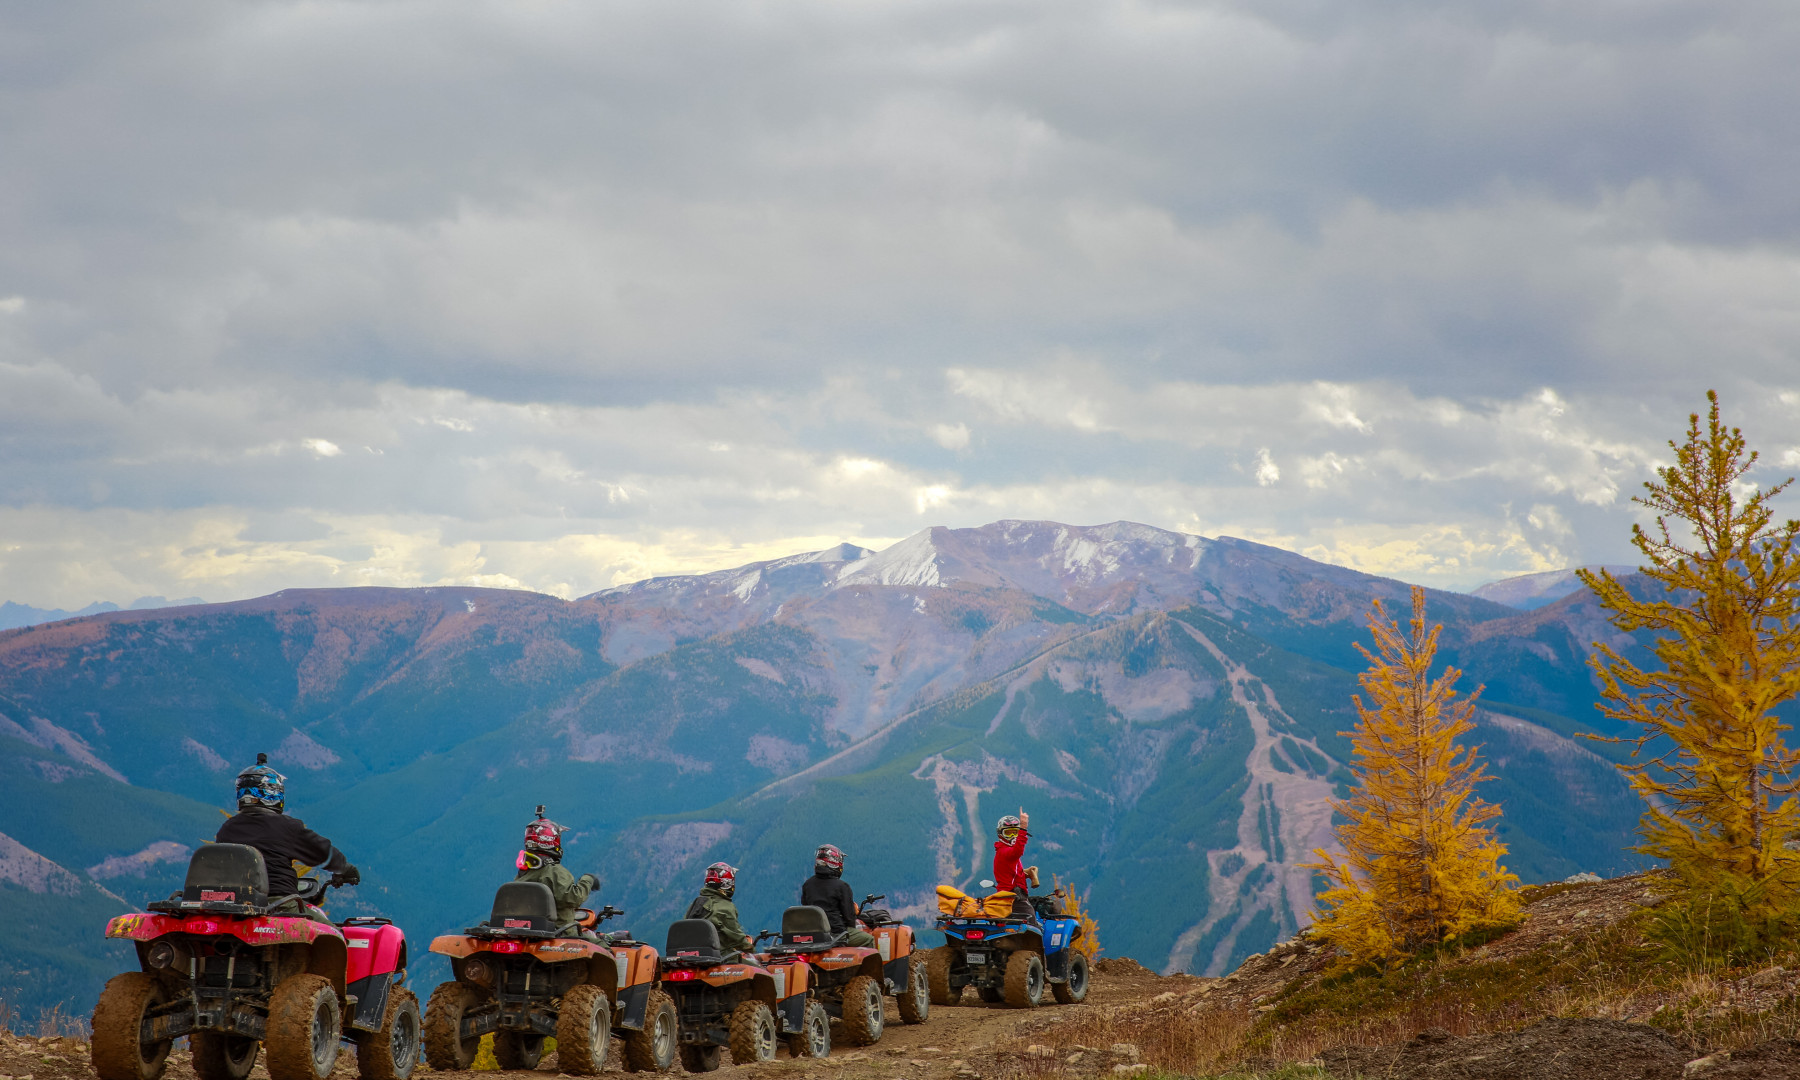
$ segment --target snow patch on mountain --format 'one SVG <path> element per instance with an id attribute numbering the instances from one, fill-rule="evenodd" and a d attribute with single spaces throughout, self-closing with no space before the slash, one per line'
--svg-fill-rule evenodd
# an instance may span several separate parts
<path id="1" fill-rule="evenodd" d="M 191 853 L 190 847 L 171 841 L 156 841 L 138 852 L 128 855 L 110 857 L 87 869 L 88 876 L 97 880 L 104 880 L 128 875 L 141 878 L 154 866 L 171 863 L 185 862 Z"/>
<path id="2" fill-rule="evenodd" d="M 8 836 L 0 832 L 0 882 L 9 882 L 34 893 L 68 896 L 78 895 L 82 887 L 81 880 L 74 874 Z"/>

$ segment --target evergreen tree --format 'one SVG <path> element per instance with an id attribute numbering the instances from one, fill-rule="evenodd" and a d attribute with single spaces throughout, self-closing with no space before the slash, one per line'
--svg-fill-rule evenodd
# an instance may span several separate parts
<path id="1" fill-rule="evenodd" d="M 1358 678 L 1369 699 L 1355 698 L 1360 719 L 1352 738 L 1359 786 L 1350 799 L 1332 802 L 1335 810 L 1349 820 L 1336 829 L 1346 856 L 1340 861 L 1321 848 L 1309 867 L 1323 873 L 1331 884 L 1321 895 L 1312 933 L 1346 951 L 1353 962 L 1386 961 L 1467 931 L 1512 921 L 1518 910 L 1514 876 L 1498 863 L 1506 849 L 1485 825 L 1501 812 L 1475 795 L 1476 786 L 1488 778 L 1474 748 L 1461 747 L 1455 740 L 1472 728 L 1476 694 L 1457 701 L 1454 685 L 1461 672 L 1449 667 L 1434 681 L 1429 677 L 1441 625 L 1426 629 L 1424 589 L 1413 588 L 1410 632 L 1405 634 L 1377 600 L 1368 618 L 1377 651 L 1357 646 L 1371 666 Z"/>
<path id="2" fill-rule="evenodd" d="M 1644 670 L 1601 642 L 1590 660 L 1603 685 L 1603 713 L 1634 728 L 1632 761 L 1622 766 L 1645 801 L 1640 852 L 1668 861 L 1675 886 L 1688 894 L 1689 904 L 1675 908 L 1676 920 L 1698 920 L 1697 931 L 1728 950 L 1753 945 L 1800 913 L 1800 853 L 1787 846 L 1800 829 L 1800 806 L 1795 798 L 1800 754 L 1787 747 L 1777 709 L 1800 693 L 1800 521 L 1776 526 L 1770 503 L 1792 480 L 1761 490 L 1743 480 L 1757 460 L 1739 430 L 1723 425 L 1716 393 L 1710 392 L 1706 427 L 1692 414 L 1685 444 L 1669 443 L 1676 457 L 1635 501 L 1656 512 L 1654 531 L 1633 525 L 1633 541 L 1647 562 L 1639 571 L 1654 587 L 1642 599 L 1608 573 L 1580 572 L 1615 626 L 1627 633 L 1649 632 L 1659 670 Z"/>

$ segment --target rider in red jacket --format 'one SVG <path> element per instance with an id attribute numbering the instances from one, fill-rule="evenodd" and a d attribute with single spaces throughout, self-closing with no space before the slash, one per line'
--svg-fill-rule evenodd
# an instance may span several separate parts
<path id="1" fill-rule="evenodd" d="M 995 844 L 994 869 L 994 881 L 998 889 L 1014 891 L 1022 895 L 1027 893 L 1030 886 L 1037 883 L 1038 872 L 1035 866 L 1025 867 L 1021 865 L 1029 835 L 1027 830 L 1029 818 L 1022 807 L 1017 815 L 1006 815 L 999 820 L 997 827 L 998 838 Z"/>

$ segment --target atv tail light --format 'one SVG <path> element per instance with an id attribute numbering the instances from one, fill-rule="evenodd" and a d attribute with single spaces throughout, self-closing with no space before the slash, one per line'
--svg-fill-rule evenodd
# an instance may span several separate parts
<path id="1" fill-rule="evenodd" d="M 666 981 L 691 981 L 697 978 L 697 973 L 691 970 L 682 969 L 669 972 L 665 977 Z"/>
<path id="2" fill-rule="evenodd" d="M 221 924 L 215 920 L 199 918 L 188 919 L 184 926 L 185 931 L 192 934 L 209 935 L 214 935 L 221 932 Z"/>
<path id="3" fill-rule="evenodd" d="M 167 941 L 158 941 L 151 945 L 146 953 L 145 959 L 150 967 L 156 969 L 164 969 L 173 965 L 176 959 L 176 950 L 173 944 Z"/>
<path id="4" fill-rule="evenodd" d="M 495 943 L 492 947 L 492 951 L 496 953 L 507 954 L 519 953 L 523 947 L 521 943 L 516 941 L 501 941 Z"/>
<path id="5" fill-rule="evenodd" d="M 985 938 L 985 931 L 979 930 L 970 930 L 965 933 L 965 938 L 969 940 L 981 940 Z"/>

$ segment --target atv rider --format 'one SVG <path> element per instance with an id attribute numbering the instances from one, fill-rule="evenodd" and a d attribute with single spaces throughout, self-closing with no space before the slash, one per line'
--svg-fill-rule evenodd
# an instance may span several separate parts
<path id="1" fill-rule="evenodd" d="M 994 862 L 994 881 L 999 890 L 1010 890 L 1021 896 L 1028 896 L 1029 888 L 1038 884 L 1038 867 L 1021 867 L 1026 845 L 1029 838 L 1028 827 L 1029 818 L 1021 806 L 1018 815 L 1007 815 L 1000 818 L 997 827 Z"/>
<path id="2" fill-rule="evenodd" d="M 744 931 L 740 923 L 737 909 L 731 898 L 734 894 L 736 868 L 722 862 L 715 862 L 706 869 L 704 888 L 691 904 L 684 917 L 690 919 L 705 919 L 713 923 L 717 930 L 726 961 L 737 960 L 740 952 L 751 950 L 755 940 Z"/>
<path id="3" fill-rule="evenodd" d="M 256 848 L 264 858 L 271 900 L 279 901 L 270 906 L 270 914 L 303 916 L 317 922 L 331 922 L 322 909 L 303 903 L 295 896 L 299 888 L 295 864 L 321 868 L 339 876 L 344 884 L 357 885 L 361 874 L 329 840 L 307 828 L 301 820 L 285 815 L 285 777 L 267 765 L 268 755 L 258 753 L 257 764 L 242 771 L 236 779 L 238 813 L 221 826 L 214 839 L 219 843 L 241 844 Z"/>
<path id="4" fill-rule="evenodd" d="M 588 873 L 577 879 L 562 863 L 562 835 L 565 829 L 544 817 L 544 805 L 536 809 L 536 817 L 525 829 L 523 847 L 515 862 L 517 870 L 515 881 L 534 881 L 546 885 L 554 898 L 558 928 L 578 924 L 580 907 L 600 882 L 595 875 Z M 580 932 L 583 939 L 599 942 L 600 938 L 590 929 L 583 927 Z"/>
<path id="5" fill-rule="evenodd" d="M 825 910 L 833 935 L 841 935 L 843 944 L 854 947 L 874 947 L 875 939 L 858 925 L 859 908 L 855 905 L 853 890 L 841 878 L 845 855 L 840 849 L 828 844 L 819 847 L 815 853 L 815 874 L 802 883 L 799 904 L 815 906 Z"/>

